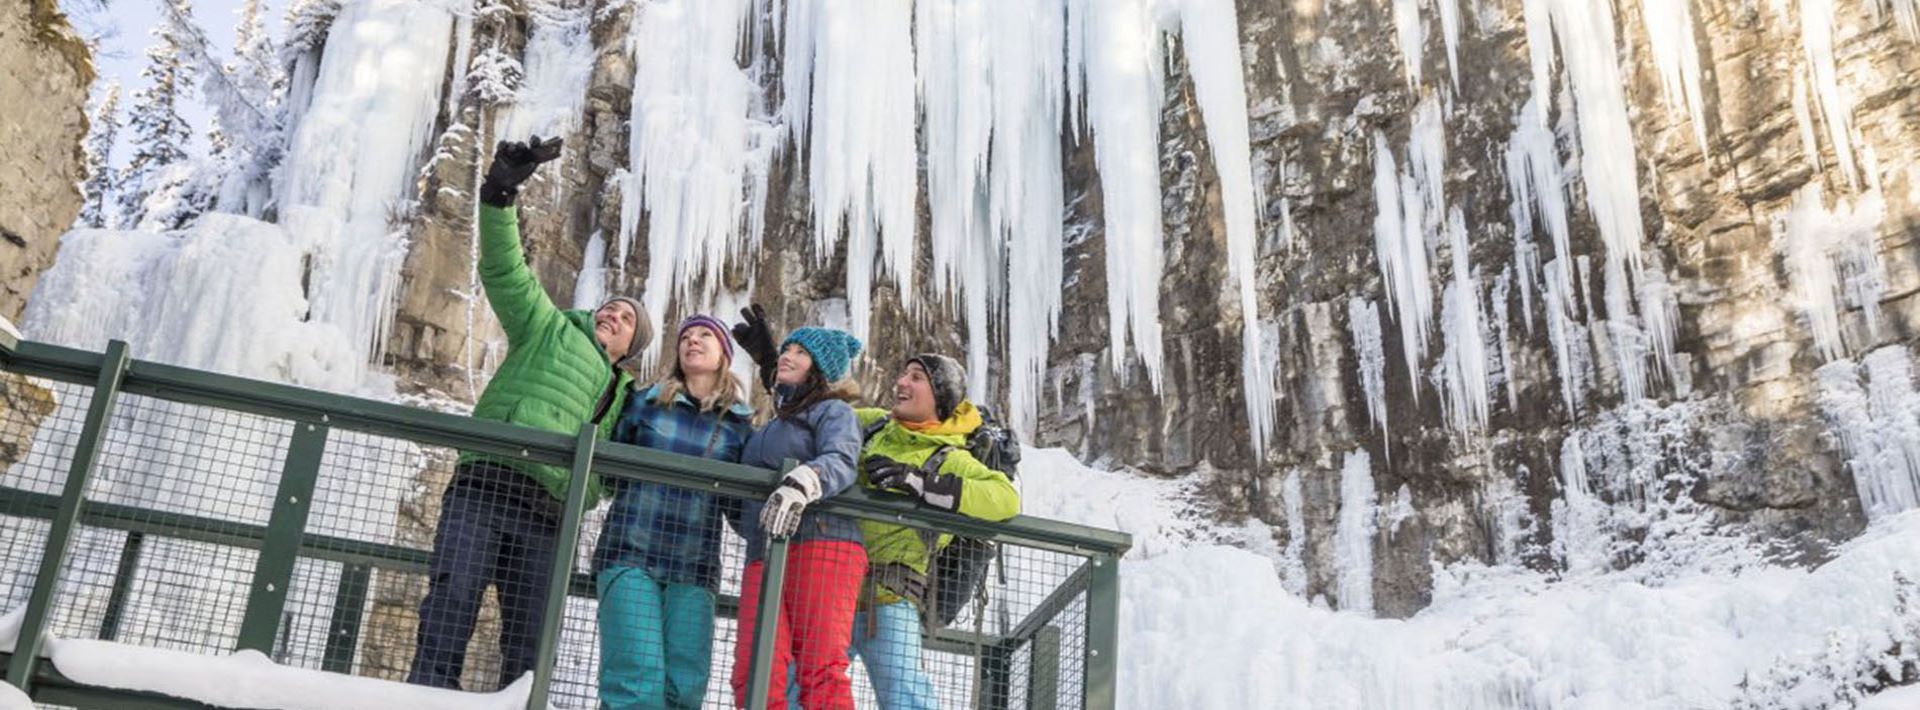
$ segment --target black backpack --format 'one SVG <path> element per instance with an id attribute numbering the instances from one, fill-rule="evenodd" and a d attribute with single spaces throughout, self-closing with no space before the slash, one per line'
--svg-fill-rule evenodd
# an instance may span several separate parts
<path id="1" fill-rule="evenodd" d="M 947 545 L 935 552 L 929 566 L 930 603 L 925 605 L 927 626 L 941 628 L 950 625 L 970 602 L 985 601 L 988 572 L 998 555 L 997 545 L 990 541 L 972 537 L 954 536 Z M 1018 441 L 1011 430 L 1000 424 L 987 407 L 978 407 L 984 422 L 967 439 L 967 449 L 974 458 L 990 469 L 1004 473 L 1012 481 L 1017 481 L 1020 450 Z M 869 425 L 864 433 L 866 439 L 870 439 L 886 426 L 891 417 L 883 417 Z M 924 536 L 930 548 L 936 537 L 930 534 Z"/>

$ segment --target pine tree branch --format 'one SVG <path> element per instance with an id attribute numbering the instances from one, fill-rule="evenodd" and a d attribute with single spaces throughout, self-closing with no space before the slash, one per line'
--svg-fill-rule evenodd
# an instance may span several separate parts
<path id="1" fill-rule="evenodd" d="M 281 128 L 279 121 L 264 110 L 236 84 L 223 67 L 211 54 L 204 34 L 199 27 L 175 0 L 157 0 L 167 13 L 173 30 L 177 31 L 176 43 L 200 66 L 200 73 L 207 79 L 202 90 L 211 93 L 218 91 L 221 95 L 215 99 L 222 124 L 239 117 L 242 125 L 228 125 L 228 129 L 241 129 L 250 144 L 265 135 L 277 135 Z"/>

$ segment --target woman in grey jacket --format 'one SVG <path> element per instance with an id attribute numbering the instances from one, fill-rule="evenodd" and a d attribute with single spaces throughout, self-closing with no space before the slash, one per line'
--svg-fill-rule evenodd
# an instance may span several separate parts
<path id="1" fill-rule="evenodd" d="M 860 585 L 866 570 L 866 552 L 858 527 L 851 519 L 807 510 L 810 504 L 849 488 L 856 479 L 855 461 L 863 439 L 850 403 L 854 388 L 843 380 L 862 343 L 848 333 L 824 328 L 799 328 L 781 346 L 774 379 L 776 416 L 748 440 L 740 460 L 743 464 L 777 469 L 787 460 L 799 461 L 766 502 L 746 504 L 734 524 L 747 541 L 747 562 L 743 577 L 736 651 L 731 681 L 737 706 L 786 710 L 789 664 L 798 672 L 799 704 L 808 710 L 837 710 L 854 708 L 846 654 Z M 761 585 L 766 540 L 771 536 L 791 539 L 767 699 L 747 699 L 747 685 Z"/>

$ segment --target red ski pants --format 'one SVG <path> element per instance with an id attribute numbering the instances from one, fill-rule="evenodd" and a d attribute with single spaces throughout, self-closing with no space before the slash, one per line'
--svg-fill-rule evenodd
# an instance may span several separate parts
<path id="1" fill-rule="evenodd" d="M 789 553 L 786 578 L 780 605 L 766 709 L 787 710 L 788 666 L 797 665 L 800 705 L 807 710 L 850 710 L 854 707 L 847 654 L 860 586 L 866 573 L 867 559 L 864 545 L 858 542 L 824 541 L 793 544 Z M 738 636 L 731 681 L 737 708 L 752 707 L 746 700 L 755 627 L 762 584 L 763 562 L 753 561 L 745 568 L 740 602 Z"/>

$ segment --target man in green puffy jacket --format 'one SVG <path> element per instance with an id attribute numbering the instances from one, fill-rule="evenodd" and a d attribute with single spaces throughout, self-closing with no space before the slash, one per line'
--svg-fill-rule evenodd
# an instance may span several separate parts
<path id="1" fill-rule="evenodd" d="M 934 353 L 911 357 L 894 385 L 892 409 L 856 409 L 862 428 L 870 432 L 861 454 L 860 483 L 870 488 L 908 493 L 930 506 L 981 519 L 997 521 L 1013 518 L 1020 510 L 1019 492 L 1005 473 L 988 468 L 968 451 L 968 437 L 983 425 L 982 414 L 966 397 L 966 372 L 956 360 Z M 869 571 L 855 623 L 851 653 L 864 661 L 881 707 L 887 710 L 910 710 L 936 707 L 931 685 L 921 665 L 921 611 L 931 604 L 928 571 L 934 553 L 949 542 L 951 536 L 864 519 L 860 523 L 868 553 Z"/>
<path id="2" fill-rule="evenodd" d="M 652 336 L 635 300 L 615 297 L 594 311 L 559 310 L 542 288 L 524 259 L 514 203 L 520 186 L 539 166 L 560 156 L 562 140 L 534 138 L 528 143 L 501 141 L 480 192 L 478 271 L 488 302 L 507 336 L 507 354 L 473 408 L 474 417 L 567 434 L 576 434 L 583 423 L 595 422 L 606 438 L 620 408 L 629 375 Z M 494 586 L 502 611 L 498 683 L 505 686 L 533 668 L 561 512 L 569 484 L 568 469 L 463 451 L 442 503 L 430 564 L 428 594 L 421 603 L 416 652 L 407 682 L 445 688 L 457 688 L 484 589 Z M 600 482 L 594 478 L 591 501 L 605 495 Z"/>

